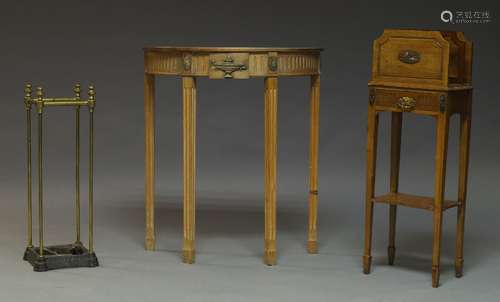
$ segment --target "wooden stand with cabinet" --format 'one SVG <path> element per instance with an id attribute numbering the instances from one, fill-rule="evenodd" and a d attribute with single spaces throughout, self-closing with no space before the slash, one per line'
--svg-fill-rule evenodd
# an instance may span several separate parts
<path id="1" fill-rule="evenodd" d="M 439 280 L 441 233 L 443 212 L 448 209 L 458 207 L 455 268 L 456 277 L 462 277 L 463 257 L 463 245 L 470 135 L 472 94 L 471 78 L 472 58 L 472 43 L 460 32 L 409 30 L 391 30 L 384 30 L 384 34 L 373 42 L 372 78 L 369 84 L 368 126 L 367 143 L 365 233 L 365 244 L 363 260 L 363 270 L 365 274 L 370 273 L 372 256 L 371 251 L 373 216 L 373 207 L 375 203 L 389 203 L 389 229 L 388 262 L 393 266 L 395 255 L 396 220 L 397 206 L 403 206 L 423 209 L 433 212 L 434 232 L 432 263 L 432 287 L 438 287 Z M 401 134 L 403 113 L 410 113 L 434 117 L 437 121 L 434 194 L 431 198 L 399 193 L 399 177 Z M 381 112 L 391 112 L 390 191 L 383 195 L 375 195 L 375 181 L 378 117 Z M 458 199 L 450 201 L 444 199 L 447 149 L 450 115 L 460 114 L 460 138 Z"/>

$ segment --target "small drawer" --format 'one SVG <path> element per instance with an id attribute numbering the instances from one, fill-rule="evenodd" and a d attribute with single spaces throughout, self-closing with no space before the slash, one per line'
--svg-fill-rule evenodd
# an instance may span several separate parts
<path id="1" fill-rule="evenodd" d="M 457 35 L 446 32 L 410 30 L 385 30 L 382 36 L 375 40 L 373 45 L 372 78 L 371 82 L 375 85 L 388 85 L 392 86 L 413 88 L 428 87 L 446 87 L 449 81 L 459 81 L 458 78 L 466 76 L 458 71 L 458 61 L 464 63 L 457 58 L 454 59 L 458 50 L 458 44 L 454 42 L 461 40 Z"/>
<path id="2" fill-rule="evenodd" d="M 428 92 L 393 89 L 381 89 L 377 88 L 371 90 L 371 97 L 377 110 L 382 111 L 411 112 L 426 114 L 434 114 L 444 110 L 446 105 L 444 95 L 442 98 L 442 93 L 434 92 Z"/>
<path id="3" fill-rule="evenodd" d="M 208 74 L 209 78 L 214 79 L 249 79 L 249 53 L 217 53 L 209 55 L 209 70 Z"/>
<path id="4" fill-rule="evenodd" d="M 392 37 L 379 45 L 378 69 L 381 76 L 421 79 L 437 80 L 441 80 L 443 76 L 442 65 L 443 65 L 444 53 L 443 45 L 438 44 L 434 39 L 417 39 Z"/>

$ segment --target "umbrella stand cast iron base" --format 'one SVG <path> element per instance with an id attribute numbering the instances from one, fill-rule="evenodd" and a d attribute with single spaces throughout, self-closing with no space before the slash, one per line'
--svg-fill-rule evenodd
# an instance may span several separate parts
<path id="1" fill-rule="evenodd" d="M 73 244 L 52 246 L 44 247 L 44 255 L 40 257 L 39 248 L 37 247 L 27 247 L 27 248 L 24 254 L 23 260 L 28 261 L 33 267 L 34 271 L 41 272 L 55 269 L 85 267 L 95 267 L 99 266 L 98 260 L 95 253 L 90 253 L 82 244 L 78 242 Z"/>

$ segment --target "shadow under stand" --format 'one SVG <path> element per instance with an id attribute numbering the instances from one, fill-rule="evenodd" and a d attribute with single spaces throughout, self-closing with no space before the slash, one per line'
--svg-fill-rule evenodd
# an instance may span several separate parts
<path id="1" fill-rule="evenodd" d="M 88 99 L 84 100 L 80 97 L 81 90 L 80 85 L 75 85 L 75 98 L 44 98 L 43 89 L 38 86 L 36 96 L 32 98 L 32 87 L 28 83 L 25 87 L 25 95 L 24 99 L 27 121 L 27 195 L 28 241 L 26 250 L 23 259 L 27 261 L 32 265 L 34 270 L 38 272 L 62 268 L 87 267 L 95 267 L 99 265 L 98 261 L 93 248 L 93 156 L 94 126 L 93 115 L 95 104 L 95 92 L 93 86 L 89 86 Z M 44 246 L 43 180 L 43 115 L 45 107 L 68 106 L 75 107 L 76 166 L 75 173 L 76 195 L 75 199 L 76 203 L 75 213 L 76 227 L 76 239 L 74 243 L 64 245 Z M 87 107 L 89 114 L 89 149 L 88 158 L 89 162 L 88 171 L 89 178 L 88 183 L 89 212 L 88 249 L 81 241 L 80 218 L 80 107 Z M 38 235 L 39 243 L 38 247 L 33 245 L 32 188 L 32 143 L 31 124 L 32 106 L 36 109 L 38 124 L 38 160 Z"/>

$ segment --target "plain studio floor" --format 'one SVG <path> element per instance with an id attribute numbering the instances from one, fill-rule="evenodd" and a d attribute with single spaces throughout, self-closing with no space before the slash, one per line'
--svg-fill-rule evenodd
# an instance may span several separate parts
<path id="1" fill-rule="evenodd" d="M 390 268 L 385 262 L 387 206 L 377 206 L 375 214 L 374 261 L 371 276 L 361 273 L 362 235 L 362 208 L 355 206 L 348 210 L 325 206 L 331 201 L 324 197 L 320 213 L 320 250 L 318 255 L 308 255 L 305 250 L 306 208 L 299 200 L 280 195 L 281 200 L 288 200 L 278 209 L 278 265 L 274 267 L 265 266 L 261 259 L 263 243 L 263 215 L 260 196 L 207 196 L 201 193 L 197 215 L 197 247 L 196 263 L 192 265 L 181 264 L 182 214 L 180 197 L 158 197 L 157 218 L 157 252 L 148 252 L 143 249 L 143 237 L 144 213 L 140 196 L 134 201 L 107 204 L 96 209 L 96 250 L 101 266 L 97 268 L 66 269 L 41 273 L 33 272 L 31 266 L 21 260 L 25 244 L 24 207 L 3 204 L 0 232 L 0 301 L 238 301 L 492 301 L 498 301 L 499 291 L 497 277 L 499 273 L 500 257 L 492 251 L 499 250 L 495 232 L 491 227 L 491 234 L 485 233 L 484 220 L 469 221 L 466 238 L 464 278 L 455 279 L 453 269 L 455 211 L 445 213 L 441 285 L 439 289 L 431 288 L 430 260 L 431 246 L 431 215 L 414 209 L 400 209 L 399 214 L 396 265 Z M 46 244 L 70 242 L 74 231 L 71 219 L 72 207 L 55 209 L 46 206 Z M 238 206 L 238 204 L 251 204 L 252 200 L 256 206 Z M 359 206 L 363 202 L 351 202 Z"/>

